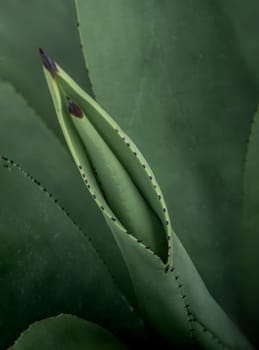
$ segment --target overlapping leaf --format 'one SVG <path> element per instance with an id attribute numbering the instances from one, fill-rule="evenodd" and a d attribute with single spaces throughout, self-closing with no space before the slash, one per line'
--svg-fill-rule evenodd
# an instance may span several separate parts
<path id="1" fill-rule="evenodd" d="M 85 88 L 89 87 L 88 79 L 82 57 L 76 23 L 77 23 L 73 0 L 64 1 L 58 0 L 54 2 L 50 0 L 45 1 L 37 0 L 26 0 L 25 4 L 18 0 L 14 0 L 9 2 L 1 2 L 0 9 L 0 38 L 1 42 L 0 59 L 0 77 L 10 81 L 25 97 L 34 108 L 38 111 L 40 115 L 55 132 L 59 132 L 58 125 L 53 117 L 53 109 L 46 93 L 44 84 L 38 62 L 38 50 L 39 44 L 47 48 L 53 52 L 58 58 L 62 57 L 65 67 L 70 69 L 80 82 Z"/>
<path id="2" fill-rule="evenodd" d="M 48 193 L 17 166 L 11 162 L 2 158 L 0 169 L 0 190 L 1 196 L 0 229 L 1 242 L 0 249 L 0 338 L 0 348 L 4 349 L 13 342 L 24 329 L 33 321 L 61 313 L 71 313 L 90 320 L 97 322 L 123 337 L 137 336 L 141 338 L 143 333 L 143 325 L 141 320 L 117 287 L 104 263 L 88 239 L 72 221 Z"/>
<path id="3" fill-rule="evenodd" d="M 90 197 L 86 198 L 85 206 L 91 213 L 87 218 L 78 198 L 84 193 L 82 184 L 75 180 L 76 173 L 71 162 L 62 147 L 46 129 L 38 119 L 42 119 L 59 137 L 62 143 L 63 139 L 43 79 L 38 56 L 38 45 L 48 48 L 58 58 L 62 58 L 65 67 L 70 69 L 77 78 L 81 85 L 90 90 L 88 78 L 82 56 L 77 28 L 77 20 L 73 1 L 55 1 L 27 0 L 26 5 L 16 0 L 11 2 L 2 2 L 0 6 L 0 38 L 1 42 L 0 59 L 0 78 L 8 81 L 22 96 L 17 99 L 16 92 L 4 92 L 1 84 L 0 107 L 2 111 L 0 119 L 0 154 L 6 154 L 24 166 L 31 174 L 37 178 L 49 188 L 77 221 L 91 236 L 95 245 L 101 250 L 105 260 L 118 272 L 123 289 L 128 289 L 127 280 L 121 277 L 126 274 L 124 265 L 113 239 L 108 239 L 109 233 L 103 220 L 95 213 Z M 37 113 L 24 106 L 25 103 L 30 105 Z M 15 128 L 11 135 L 10 131 L 11 127 Z M 61 169 L 62 176 L 57 172 Z"/>
<path id="4" fill-rule="evenodd" d="M 128 269 L 139 309 L 144 318 L 169 346 L 178 346 L 185 347 L 195 345 L 202 349 L 226 347 L 230 348 L 251 349 L 250 344 L 210 295 L 188 255 L 177 237 L 172 230 L 168 213 L 161 191 L 152 171 L 134 142 L 123 132 L 118 124 L 86 93 L 74 81 L 60 66 L 41 50 L 41 56 L 45 75 L 60 125 L 71 153 L 85 184 L 105 218 L 120 248 Z M 172 250 L 175 254 L 172 261 Z"/>
<path id="5" fill-rule="evenodd" d="M 36 178 L 55 195 L 55 196 L 71 215 L 78 224 L 91 238 L 96 248 L 100 251 L 103 258 L 112 269 L 120 282 L 121 287 L 130 293 L 130 288 L 126 277 L 127 273 L 124 264 L 117 247 L 104 221 L 101 216 L 96 210 L 94 205 L 84 186 L 81 182 L 70 156 L 69 156 L 55 137 L 46 127 L 33 109 L 29 106 L 21 95 L 17 93 L 12 85 L 6 82 L 0 82 L 0 103 L 2 111 L 0 114 L 0 154 L 4 154 L 22 165 L 30 174 Z"/>
<path id="6" fill-rule="evenodd" d="M 258 100 L 257 75 L 253 77 L 252 72 L 256 72 L 253 55 L 258 52 L 258 21 L 252 19 L 259 10 L 258 1 L 251 0 L 245 3 L 230 1 L 217 2 L 169 0 L 161 2 L 153 1 L 88 1 L 76 0 L 79 23 L 79 29 L 94 91 L 98 100 L 135 141 L 147 157 L 164 191 L 173 221 L 173 225 L 212 292 L 228 311 L 242 322 L 244 310 L 240 313 L 241 291 L 245 288 L 236 264 L 240 260 L 242 232 L 242 181 L 246 142 L 249 132 L 252 114 Z"/>

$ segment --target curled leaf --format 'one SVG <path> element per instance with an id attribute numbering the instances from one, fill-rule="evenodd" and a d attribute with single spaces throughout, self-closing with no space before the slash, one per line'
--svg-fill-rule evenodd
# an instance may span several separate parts
<path id="1" fill-rule="evenodd" d="M 69 148 L 75 162 L 87 187 L 96 203 L 101 210 L 108 224 L 116 234 L 127 234 L 133 239 L 138 241 L 142 246 L 158 256 L 168 266 L 172 264 L 172 230 L 165 202 L 159 186 L 151 169 L 143 156 L 134 143 L 111 117 L 58 66 L 53 60 L 41 52 L 44 71 L 47 80 L 59 121 Z"/>
<path id="2" fill-rule="evenodd" d="M 143 156 L 132 141 L 109 115 L 92 99 L 55 63 L 57 69 L 54 78 L 45 64 L 44 69 L 59 120 L 61 126 L 71 153 L 86 185 L 103 214 L 115 237 L 126 263 L 134 289 L 138 306 L 143 317 L 170 346 L 180 346 L 184 348 L 196 347 L 202 349 L 251 349 L 250 344 L 209 293 L 205 285 L 180 241 L 172 229 L 163 196 L 152 171 Z M 174 244 L 174 262 L 172 267 L 172 240 Z"/>

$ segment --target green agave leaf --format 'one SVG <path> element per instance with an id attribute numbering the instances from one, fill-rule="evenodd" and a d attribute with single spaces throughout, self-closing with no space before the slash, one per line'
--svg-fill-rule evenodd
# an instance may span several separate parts
<path id="1" fill-rule="evenodd" d="M 57 202 L 38 182 L 34 180 L 19 167 L 12 162 L 2 157 L 0 167 L 0 237 L 1 241 L 0 250 L 0 349 L 4 349 L 12 344 L 22 331 L 28 327 L 34 321 L 61 313 L 70 313 L 100 324 L 122 338 L 141 341 L 145 335 L 143 322 L 116 285 L 102 259 L 89 240 L 67 215 Z"/>
<path id="2" fill-rule="evenodd" d="M 251 345 L 242 334 L 209 293 L 201 278 L 184 248 L 176 235 L 173 235 L 174 259 L 174 267 L 165 274 L 164 267 L 161 261 L 144 250 L 134 241 L 129 239 L 128 235 L 122 235 L 118 230 L 115 233 L 120 247 L 130 272 L 131 278 L 135 289 L 139 307 L 144 317 L 169 344 L 182 348 L 189 348 L 196 347 L 200 349 L 252 349 Z"/>
<path id="3" fill-rule="evenodd" d="M 139 307 L 145 319 L 169 344 L 182 347 L 198 345 L 200 348 L 207 349 L 213 347 L 219 349 L 223 346 L 230 349 L 250 349 L 250 345 L 210 295 L 188 255 L 173 232 L 170 223 L 165 203 L 153 173 L 145 161 L 143 156 L 134 144 L 120 128 L 114 120 L 89 96 L 58 65 L 41 50 L 44 71 L 62 130 L 75 162 L 80 170 L 83 180 L 104 216 L 120 247 L 131 277 L 131 279 Z M 132 189 L 136 187 L 148 205 L 164 225 L 164 232 L 155 227 L 154 234 L 157 234 L 159 239 L 163 235 L 168 238 L 168 257 L 166 260 L 155 244 L 148 248 L 146 246 L 148 237 L 142 235 L 142 223 L 134 223 L 133 229 L 128 232 L 129 220 L 128 211 L 132 210 L 135 215 L 139 215 L 142 220 L 149 220 L 152 224 L 152 218 L 144 215 L 141 199 Z M 173 238 L 174 263 L 172 268 L 172 239 Z M 134 213 L 134 206 L 138 207 L 136 214 Z M 129 182 L 127 175 L 133 180 Z M 122 197 L 122 193 L 125 192 L 125 196 Z M 117 209 L 121 207 L 122 212 Z"/>
<path id="4" fill-rule="evenodd" d="M 12 87 L 1 82 L 0 101 L 1 116 L 0 121 L 0 152 L 23 164 L 26 169 L 52 192 L 67 209 L 73 218 L 92 239 L 94 244 L 115 273 L 121 288 L 128 291 L 132 295 L 131 287 L 128 282 L 127 271 L 113 238 L 109 239 L 110 233 L 101 215 L 96 212 L 90 196 L 86 196 L 84 209 L 78 199 L 84 189 L 83 184 L 76 180 L 76 172 L 73 165 L 60 144 L 38 119 L 42 119 L 64 141 L 56 118 L 53 118 L 54 112 L 38 62 L 38 47 L 40 43 L 51 50 L 57 58 L 62 58 L 65 67 L 70 67 L 73 74 L 84 88 L 90 91 L 89 83 L 82 55 L 77 27 L 77 20 L 73 0 L 64 1 L 60 0 L 55 1 L 27 0 L 26 5 L 17 0 L 0 3 L 0 38 L 1 42 L 0 63 L 0 78 L 9 81 L 17 92 L 13 91 Z M 89 216 L 85 217 L 85 207 L 89 212 Z"/>
<path id="5" fill-rule="evenodd" d="M 242 262 L 241 266 L 244 278 L 244 285 L 243 289 L 244 295 L 244 300 L 247 312 L 247 328 L 250 328 L 250 332 L 257 332 L 259 326 L 252 321 L 258 319 L 258 296 L 259 292 L 258 273 L 258 253 L 259 239 L 258 235 L 259 229 L 259 160 L 258 156 L 259 144 L 259 111 L 257 111 L 254 117 L 254 121 L 252 125 L 249 141 L 247 147 L 247 153 L 245 166 L 244 181 L 244 228 L 243 249 L 240 257 Z"/>
<path id="6" fill-rule="evenodd" d="M 216 299 L 245 327 L 244 315 L 246 311 L 241 302 L 244 280 L 237 265 L 245 238 L 242 231 L 242 185 L 245 148 L 253 111 L 258 103 L 258 81 L 259 23 L 257 19 L 259 4 L 257 0 L 240 1 L 166 0 L 162 1 L 150 0 L 95 1 L 76 0 L 79 28 L 84 54 L 97 100 L 134 140 L 142 151 L 153 169 L 164 193 L 173 222 L 173 226 Z M 258 316 L 253 323 L 258 324 Z"/>
<path id="7" fill-rule="evenodd" d="M 71 315 L 60 315 L 58 316 L 49 318 L 33 323 L 19 338 L 9 350 L 33 350 L 37 349 L 39 350 L 44 349 L 55 350 L 59 349 L 66 350 L 83 350 L 87 349 L 98 350 L 100 349 L 115 350 L 125 349 L 112 334 L 95 324 Z"/>
<path id="8" fill-rule="evenodd" d="M 38 61 L 38 47 L 40 43 L 51 50 L 57 58 L 62 58 L 65 67 L 70 67 L 82 86 L 90 91 L 89 83 L 81 51 L 77 27 L 77 22 L 73 0 L 63 1 L 59 0 L 55 1 L 27 0 L 26 5 L 17 0 L 12 1 L 0 3 L 0 38 L 1 42 L 0 63 L 0 78 L 9 81 L 11 85 L 5 85 L 1 81 L 0 102 L 1 115 L 0 122 L 0 152 L 23 164 L 26 169 L 52 192 L 67 209 L 73 218 L 91 237 L 95 245 L 116 275 L 121 288 L 133 294 L 128 283 L 127 271 L 113 238 L 109 239 L 110 233 L 101 215 L 96 212 L 90 196 L 86 196 L 84 209 L 78 199 L 84 189 L 83 184 L 76 180 L 76 172 L 73 165 L 60 144 L 38 119 L 42 119 L 64 141 L 57 120 L 53 116 L 55 112 L 45 88 L 45 84 Z M 89 212 L 89 216 L 85 217 L 85 207 Z M 15 88 L 14 92 L 11 84 Z"/>
<path id="9" fill-rule="evenodd" d="M 70 151 L 86 185 L 108 223 L 112 227 L 118 227 L 123 232 L 129 234 L 132 239 L 139 240 L 141 244 L 147 247 L 161 259 L 169 268 L 172 264 L 171 247 L 171 238 L 172 230 L 163 197 L 152 171 L 136 146 L 104 110 L 88 95 L 53 61 L 41 50 L 42 60 L 45 74 L 59 120 Z"/>
<path id="10" fill-rule="evenodd" d="M 258 64 L 259 50 L 258 31 L 257 33 L 258 26 L 257 17 L 259 6 L 258 2 L 255 0 L 249 0 L 246 6 L 242 1 L 230 0 L 229 1 L 219 0 L 222 16 L 225 20 L 225 26 L 229 33 L 230 38 L 234 44 L 238 55 L 237 59 L 241 59 L 245 63 L 243 68 L 246 68 L 246 76 L 249 77 L 259 88 L 259 69 Z"/>
<path id="11" fill-rule="evenodd" d="M 62 59 L 66 68 L 70 67 L 82 86 L 90 91 L 90 88 L 81 51 L 79 38 L 77 28 L 77 22 L 73 0 L 62 1 L 58 0 L 54 2 L 50 0 L 26 0 L 26 5 L 18 0 L 13 0 L 9 2 L 1 1 L 0 8 L 0 39 L 1 43 L 0 62 L 0 77 L 10 81 L 25 97 L 34 108 L 38 111 L 41 118 L 60 136 L 60 140 L 63 140 L 57 121 L 53 116 L 53 108 L 45 91 L 44 80 L 38 66 L 37 54 L 39 43 L 53 52 L 57 58 Z"/>
<path id="12" fill-rule="evenodd" d="M 94 245 L 100 252 L 104 260 L 112 270 L 122 289 L 133 299 L 127 271 L 119 250 L 101 214 L 97 212 L 91 196 L 86 193 L 84 185 L 78 177 L 78 174 L 69 154 L 65 151 L 60 143 L 46 127 L 32 107 L 30 107 L 24 99 L 14 88 L 11 84 L 0 80 L 0 104 L 2 111 L 0 119 L 0 152 L 20 164 L 34 177 L 52 193 L 66 209 L 79 226 L 89 235 Z M 84 206 L 78 199 L 84 197 Z M 88 215 L 84 215 L 87 209 Z"/>

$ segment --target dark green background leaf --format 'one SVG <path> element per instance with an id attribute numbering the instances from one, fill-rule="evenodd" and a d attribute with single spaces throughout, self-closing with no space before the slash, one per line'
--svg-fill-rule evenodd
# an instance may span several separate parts
<path id="1" fill-rule="evenodd" d="M 58 0 L 54 2 L 50 0 L 27 0 L 24 2 L 17 0 L 2 2 L 0 6 L 0 39 L 1 43 L 0 56 L 0 76 L 11 82 L 25 97 L 34 108 L 55 132 L 59 134 L 62 141 L 63 139 L 55 115 L 50 98 L 46 90 L 46 85 L 40 67 L 40 61 L 38 55 L 38 48 L 42 47 L 49 51 L 58 61 L 60 60 L 65 68 L 70 70 L 83 87 L 89 89 L 89 84 L 80 48 L 80 43 L 76 25 L 76 16 L 74 6 L 74 2 L 71 0 L 66 1 Z"/>
<path id="2" fill-rule="evenodd" d="M 258 314 L 258 298 L 259 292 L 258 273 L 258 259 L 259 237 L 259 155 L 259 111 L 255 115 L 247 149 L 244 183 L 244 211 L 243 215 L 244 221 L 243 254 L 241 257 L 243 263 L 242 266 L 242 274 L 244 278 L 243 282 L 247 293 L 245 300 L 245 305 L 248 315 L 246 319 L 251 331 L 258 332 L 258 324 L 255 322 L 251 322 L 251 319 L 257 320 Z"/>
<path id="3" fill-rule="evenodd" d="M 17 338 L 21 331 L 27 328 L 29 324 L 36 320 L 61 313 L 71 313 L 98 323 L 123 337 L 143 336 L 143 323 L 139 317 L 115 285 L 107 268 L 87 237 L 77 227 L 53 199 L 24 173 L 17 167 L 6 161 L 2 160 L 0 166 L 0 190 L 1 196 L 0 229 L 1 242 L 0 249 L 0 339 L 0 348 L 4 349 Z"/>
<path id="4" fill-rule="evenodd" d="M 112 335 L 104 329 L 94 324 L 70 315 L 60 315 L 58 316 L 42 320 L 31 325 L 21 336 L 10 350 L 47 350 L 84 350 L 88 349 L 95 350 L 121 350 L 126 349 Z"/>

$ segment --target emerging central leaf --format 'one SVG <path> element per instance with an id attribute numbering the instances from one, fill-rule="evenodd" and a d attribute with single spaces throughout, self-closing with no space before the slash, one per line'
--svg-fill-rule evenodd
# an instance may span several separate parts
<path id="1" fill-rule="evenodd" d="M 86 185 L 96 203 L 103 213 L 112 230 L 115 224 L 118 232 L 118 227 L 123 235 L 127 233 L 134 239 L 160 257 L 163 262 L 171 266 L 171 249 L 172 231 L 165 202 L 152 171 L 136 146 L 109 115 L 88 95 L 53 61 L 47 55 L 41 51 L 44 70 L 61 127 L 70 151 Z"/>

